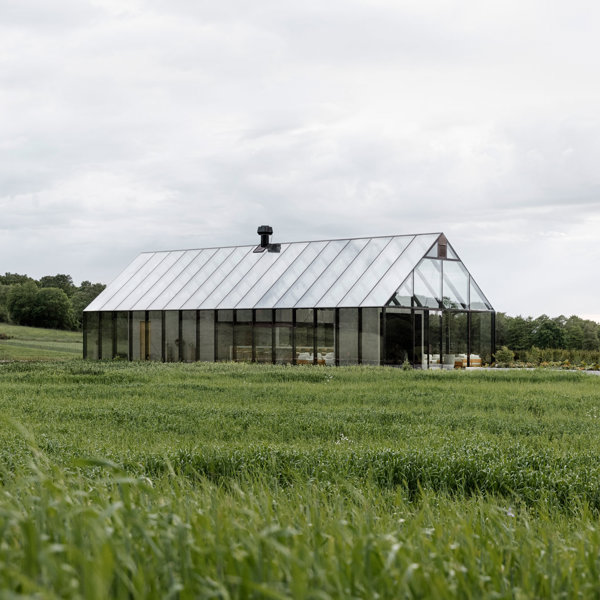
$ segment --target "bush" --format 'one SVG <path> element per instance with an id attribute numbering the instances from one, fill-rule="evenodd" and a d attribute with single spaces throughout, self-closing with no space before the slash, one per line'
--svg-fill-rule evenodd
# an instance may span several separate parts
<path id="1" fill-rule="evenodd" d="M 515 353 L 506 346 L 502 346 L 500 350 L 495 353 L 494 357 L 498 366 L 503 367 L 507 367 L 511 366 L 514 362 L 515 357 Z"/>

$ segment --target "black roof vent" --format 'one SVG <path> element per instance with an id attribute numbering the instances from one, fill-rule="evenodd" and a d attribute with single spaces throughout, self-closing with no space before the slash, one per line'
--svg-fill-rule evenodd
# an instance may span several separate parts
<path id="1" fill-rule="evenodd" d="M 260 235 L 261 239 L 260 245 L 255 248 L 253 253 L 260 253 L 266 250 L 269 252 L 280 252 L 280 244 L 272 244 L 269 242 L 269 238 L 273 233 L 273 227 L 266 225 L 262 225 L 258 227 L 257 232 Z"/>

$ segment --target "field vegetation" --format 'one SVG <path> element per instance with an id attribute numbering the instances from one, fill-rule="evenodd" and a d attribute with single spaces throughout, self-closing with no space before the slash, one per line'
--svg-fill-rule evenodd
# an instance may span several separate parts
<path id="1" fill-rule="evenodd" d="M 82 356 L 83 350 L 82 332 L 77 332 L 13 325 L 6 323 L 0 323 L 0 361 L 25 360 L 50 360 L 71 359 Z"/>
<path id="2" fill-rule="evenodd" d="M 116 598 L 208 598 L 597 597 L 600 593 L 600 411 L 599 378 L 586 374 L 542 371 L 422 372 L 385 368 L 286 367 L 236 364 L 174 364 L 70 361 L 58 362 L 15 362 L 0 364 L 0 562 L 0 588 L 7 597 Z"/>

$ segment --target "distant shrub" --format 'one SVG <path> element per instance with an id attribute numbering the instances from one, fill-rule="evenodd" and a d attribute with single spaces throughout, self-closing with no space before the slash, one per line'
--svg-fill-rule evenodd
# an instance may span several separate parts
<path id="1" fill-rule="evenodd" d="M 502 346 L 501 349 L 496 352 L 494 356 L 496 361 L 497 365 L 503 367 L 507 367 L 511 366 L 514 362 L 515 357 L 515 353 L 506 346 Z"/>

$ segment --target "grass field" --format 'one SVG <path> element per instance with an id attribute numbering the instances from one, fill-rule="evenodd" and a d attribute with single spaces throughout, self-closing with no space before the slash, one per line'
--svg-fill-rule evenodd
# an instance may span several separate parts
<path id="1" fill-rule="evenodd" d="M 51 360 L 70 359 L 83 356 L 83 347 L 82 332 L 77 332 L 27 327 L 0 323 L 0 360 Z"/>
<path id="2" fill-rule="evenodd" d="M 582 374 L 541 371 L 413 372 L 383 368 L 282 367 L 235 364 L 174 364 L 71 361 L 0 364 L 0 480 L 0 594 L 76 598 L 334 598 L 596 597 L 600 596 L 600 379 Z"/>

